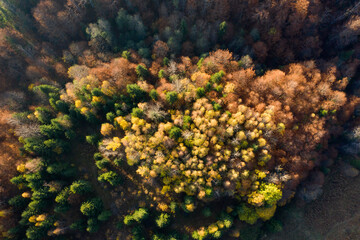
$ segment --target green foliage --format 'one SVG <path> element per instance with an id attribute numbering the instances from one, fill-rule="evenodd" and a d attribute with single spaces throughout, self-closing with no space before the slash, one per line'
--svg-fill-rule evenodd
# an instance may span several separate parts
<path id="1" fill-rule="evenodd" d="M 19 211 L 24 210 L 29 202 L 29 199 L 23 198 L 23 197 L 19 195 L 17 196 L 16 196 L 10 199 L 8 203 L 17 211 Z"/>
<path id="2" fill-rule="evenodd" d="M 148 69 L 144 66 L 140 64 L 138 65 L 137 66 L 135 70 L 138 76 L 138 77 L 143 78 L 147 77 L 149 74 Z"/>
<path id="3" fill-rule="evenodd" d="M 273 233 L 281 232 L 283 228 L 283 226 L 282 222 L 274 218 L 270 219 L 270 220 L 266 222 L 265 227 L 266 231 Z"/>
<path id="4" fill-rule="evenodd" d="M 221 70 L 221 71 L 218 72 L 212 75 L 210 79 L 210 82 L 213 83 L 219 84 L 224 76 L 225 76 L 225 72 Z"/>
<path id="5" fill-rule="evenodd" d="M 162 62 L 163 64 L 163 66 L 168 66 L 170 61 L 169 60 L 167 57 L 164 57 Z"/>
<path id="6" fill-rule="evenodd" d="M 38 227 L 32 226 L 26 230 L 26 236 L 28 239 L 35 240 L 40 240 L 44 238 L 47 234 L 46 229 Z"/>
<path id="7" fill-rule="evenodd" d="M 147 218 L 149 214 L 147 209 L 143 208 L 138 208 L 140 209 L 135 210 L 133 214 L 130 215 L 126 215 L 124 219 L 124 224 L 127 225 L 131 225 L 136 222 L 139 223 L 146 219 Z"/>
<path id="8" fill-rule="evenodd" d="M 51 111 L 44 107 L 37 107 L 35 110 L 35 115 L 38 120 L 43 124 L 49 124 L 52 117 L 52 115 Z"/>
<path id="9" fill-rule="evenodd" d="M 103 158 L 101 154 L 102 153 L 96 152 L 98 153 L 95 153 L 93 157 L 95 161 L 102 160 Z"/>
<path id="10" fill-rule="evenodd" d="M 150 98 L 155 101 L 156 100 L 157 100 L 159 95 L 155 89 L 152 89 L 149 93 Z"/>
<path id="11" fill-rule="evenodd" d="M 20 175 L 13 177 L 10 181 L 11 183 L 17 185 L 24 184 L 26 183 L 26 179 L 24 175 Z"/>
<path id="12" fill-rule="evenodd" d="M 206 217 L 210 217 L 212 214 L 212 212 L 210 208 L 209 207 L 205 207 L 202 211 L 203 216 Z"/>
<path id="13" fill-rule="evenodd" d="M 102 159 L 95 162 L 95 163 L 98 169 L 100 169 L 100 170 L 105 168 L 109 166 L 110 166 L 110 161 L 108 159 L 104 158 Z"/>
<path id="14" fill-rule="evenodd" d="M 220 41 L 224 36 L 226 32 L 227 28 L 227 24 L 226 21 L 224 21 L 220 23 L 219 28 L 218 34 L 219 36 Z"/>
<path id="15" fill-rule="evenodd" d="M 250 224 L 254 224 L 257 220 L 259 217 L 254 209 L 250 207 L 246 206 L 246 204 L 242 204 L 242 205 L 238 207 L 237 212 L 240 220 L 243 221 L 244 221 Z"/>
<path id="16" fill-rule="evenodd" d="M 96 146 L 98 143 L 100 139 L 100 136 L 97 134 L 94 134 L 86 136 L 86 142 L 92 145 Z"/>
<path id="17" fill-rule="evenodd" d="M 98 216 L 97 220 L 98 219 L 100 221 L 107 221 L 112 215 L 113 214 L 109 211 L 102 211 Z"/>
<path id="18" fill-rule="evenodd" d="M 92 187 L 90 183 L 87 181 L 83 180 L 79 180 L 74 182 L 73 182 L 71 186 L 70 187 L 70 192 L 74 194 L 86 194 L 91 192 L 92 191 Z"/>
<path id="19" fill-rule="evenodd" d="M 130 52 L 126 50 L 127 51 L 123 51 L 121 56 L 126 59 L 129 60 L 130 60 L 131 56 L 131 53 Z"/>
<path id="20" fill-rule="evenodd" d="M 260 187 L 258 192 L 265 197 L 265 202 L 269 205 L 273 205 L 277 203 L 282 197 L 282 192 L 280 188 L 276 185 L 272 183 L 262 183 L 260 186 Z"/>
<path id="21" fill-rule="evenodd" d="M 161 69 L 158 74 L 158 76 L 161 80 L 161 78 L 166 78 L 165 70 Z"/>
<path id="22" fill-rule="evenodd" d="M 116 186 L 120 184 L 121 182 L 121 177 L 116 173 L 112 171 L 110 171 L 102 174 L 98 177 L 98 181 L 103 182 L 107 182 L 112 186 Z"/>
<path id="23" fill-rule="evenodd" d="M 160 228 L 164 228 L 166 226 L 170 223 L 170 215 L 166 213 L 161 213 L 155 221 L 156 221 L 156 225 Z"/>
<path id="24" fill-rule="evenodd" d="M 177 139 L 181 137 L 181 129 L 178 127 L 172 127 L 169 132 L 169 136 L 174 139 L 176 140 Z"/>
<path id="25" fill-rule="evenodd" d="M 40 85 L 33 88 L 34 91 L 39 91 L 47 95 L 49 95 L 51 93 L 58 93 L 59 91 L 59 89 L 53 86 L 49 85 Z"/>
<path id="26" fill-rule="evenodd" d="M 133 108 L 131 115 L 135 117 L 142 118 L 144 117 L 144 113 L 143 110 L 142 110 L 139 108 Z"/>
<path id="27" fill-rule="evenodd" d="M 86 229 L 86 224 L 83 220 L 79 220 L 75 222 L 70 225 L 70 229 L 75 230 L 82 231 Z"/>
<path id="28" fill-rule="evenodd" d="M 68 198 L 70 195 L 70 190 L 69 188 L 65 188 L 56 196 L 55 201 L 55 202 L 64 205 L 62 204 L 67 204 L 68 202 Z"/>
<path id="29" fill-rule="evenodd" d="M 178 100 L 178 96 L 177 92 L 173 91 L 170 91 L 166 93 L 166 101 L 171 105 L 172 105 Z"/>
<path id="30" fill-rule="evenodd" d="M 136 84 L 131 84 L 127 85 L 127 92 L 132 99 L 137 102 L 145 101 L 146 99 L 147 93 L 143 90 Z"/>
<path id="31" fill-rule="evenodd" d="M 95 218 L 90 218 L 89 220 L 88 218 L 86 231 L 91 232 L 89 233 L 94 233 L 98 232 L 99 228 L 99 223 L 97 219 Z"/>
<path id="32" fill-rule="evenodd" d="M 350 160 L 350 163 L 351 165 L 359 170 L 360 170 L 360 159 L 356 158 L 354 158 Z"/>
<path id="33" fill-rule="evenodd" d="M 113 112 L 109 112 L 106 114 L 106 118 L 109 122 L 113 122 L 116 116 Z"/>
<path id="34" fill-rule="evenodd" d="M 198 89 L 197 87 L 196 94 L 198 98 L 201 98 L 205 96 L 205 89 L 201 87 L 199 87 Z"/>
<path id="35" fill-rule="evenodd" d="M 82 203 L 81 208 L 80 206 L 80 211 L 86 216 L 91 217 L 96 215 L 100 213 L 103 207 L 103 203 L 102 203 L 101 199 L 97 198 L 94 198 L 92 199 Z"/>

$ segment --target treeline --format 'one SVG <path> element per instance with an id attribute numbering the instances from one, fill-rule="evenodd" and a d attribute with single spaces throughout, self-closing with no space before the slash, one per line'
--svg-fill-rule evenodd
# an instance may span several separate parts
<path id="1" fill-rule="evenodd" d="M 145 59 L 157 58 L 168 52 L 173 56 L 197 56 L 215 49 L 222 48 L 230 49 L 237 56 L 249 55 L 255 60 L 257 68 L 276 67 L 295 61 L 324 58 L 336 58 L 341 62 L 359 55 L 358 36 L 360 29 L 359 18 L 355 13 L 359 12 L 357 1 L 310 1 L 306 0 L 273 2 L 274 1 L 235 1 L 231 0 L 197 1 L 176 0 L 172 1 L 121 1 L 93 0 L 29 1 L 25 4 L 18 0 L 3 0 L 1 4 L 2 48 L 1 52 L 2 84 L 7 86 L 32 82 L 44 77 L 61 82 L 66 81 L 66 68 L 75 63 L 96 65 L 96 59 L 109 60 L 115 53 L 130 49 L 136 50 Z"/>

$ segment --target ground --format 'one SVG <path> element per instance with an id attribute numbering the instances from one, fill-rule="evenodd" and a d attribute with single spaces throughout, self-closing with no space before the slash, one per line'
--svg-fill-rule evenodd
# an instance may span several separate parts
<path id="1" fill-rule="evenodd" d="M 343 175 L 340 170 L 340 164 L 336 163 L 331 169 L 331 173 L 327 177 L 323 188 L 324 192 L 320 198 L 311 203 L 305 204 L 300 200 L 296 200 L 279 211 L 277 216 L 284 222 L 284 227 L 282 232 L 264 238 L 264 240 L 328 240 L 353 240 L 360 239 L 360 187 L 360 175 L 354 178 L 350 178 Z"/>

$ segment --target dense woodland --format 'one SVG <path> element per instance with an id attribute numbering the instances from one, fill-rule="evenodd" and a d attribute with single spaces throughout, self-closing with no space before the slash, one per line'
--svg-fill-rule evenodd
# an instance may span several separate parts
<path id="1" fill-rule="evenodd" d="M 277 209 L 292 201 L 300 184 L 314 171 L 329 173 L 328 159 L 346 155 L 353 167 L 360 168 L 360 134 L 359 125 L 360 3 L 354 0 L 208 0 L 204 1 L 186 0 L 112 0 L 0 0 L 0 200 L 0 239 L 150 239 L 154 240 L 207 239 L 257 239 L 271 232 L 281 231 L 282 221 L 273 217 Z"/>

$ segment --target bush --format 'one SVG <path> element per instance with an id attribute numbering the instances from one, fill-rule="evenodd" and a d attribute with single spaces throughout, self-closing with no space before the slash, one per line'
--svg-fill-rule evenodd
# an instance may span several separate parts
<path id="1" fill-rule="evenodd" d="M 86 216 L 94 216 L 100 213 L 103 207 L 103 203 L 102 203 L 101 199 L 97 198 L 94 198 L 90 200 L 83 203 L 82 204 L 80 208 L 80 211 Z"/>

